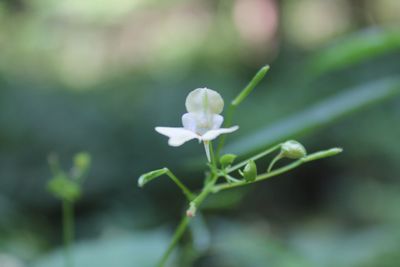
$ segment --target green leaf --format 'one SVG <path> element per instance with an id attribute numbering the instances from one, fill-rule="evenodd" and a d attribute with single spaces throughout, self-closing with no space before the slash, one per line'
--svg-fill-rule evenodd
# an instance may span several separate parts
<path id="1" fill-rule="evenodd" d="M 381 80 L 363 85 L 357 87 L 346 91 L 316 104 L 301 112 L 299 112 L 272 125 L 262 128 L 254 133 L 248 135 L 229 146 L 224 150 L 240 155 L 248 154 L 297 135 L 319 128 L 332 123 L 336 120 L 344 116 L 361 109 L 398 95 L 400 92 L 400 79 L 397 77 Z"/>
<path id="2" fill-rule="evenodd" d="M 220 165 L 221 163 L 222 168 L 225 168 L 231 165 L 234 161 L 236 159 L 237 155 L 233 154 L 226 154 L 222 156 L 219 161 L 220 161 Z"/>
<path id="3" fill-rule="evenodd" d="M 168 171 L 168 169 L 167 168 L 163 168 L 161 169 L 155 170 L 141 175 L 138 180 L 138 186 L 141 187 L 142 187 L 149 182 L 154 179 L 167 173 Z"/>
<path id="4" fill-rule="evenodd" d="M 400 31 L 396 29 L 383 29 L 376 28 L 372 29 L 369 29 L 344 38 L 332 45 L 315 56 L 310 63 L 310 71 L 318 75 L 327 72 L 335 70 L 355 64 L 383 54 L 391 52 L 400 49 Z"/>

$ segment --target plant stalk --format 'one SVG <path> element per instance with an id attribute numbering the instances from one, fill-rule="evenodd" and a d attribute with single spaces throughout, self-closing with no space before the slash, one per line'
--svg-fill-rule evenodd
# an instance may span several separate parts
<path id="1" fill-rule="evenodd" d="M 72 250 L 71 252 L 74 235 L 74 209 L 73 204 L 72 202 L 67 200 L 63 200 L 62 204 L 63 208 L 63 237 L 64 241 L 65 263 L 65 267 L 73 267 L 73 263 L 72 252 Z"/>

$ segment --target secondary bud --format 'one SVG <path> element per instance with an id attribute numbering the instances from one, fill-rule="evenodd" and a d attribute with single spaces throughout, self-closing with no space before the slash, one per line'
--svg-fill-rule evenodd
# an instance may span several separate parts
<path id="1" fill-rule="evenodd" d="M 292 159 L 298 159 L 303 157 L 307 155 L 307 154 L 306 150 L 302 144 L 298 142 L 293 140 L 289 140 L 282 144 L 281 149 L 281 154 L 284 158 L 285 157 Z"/>

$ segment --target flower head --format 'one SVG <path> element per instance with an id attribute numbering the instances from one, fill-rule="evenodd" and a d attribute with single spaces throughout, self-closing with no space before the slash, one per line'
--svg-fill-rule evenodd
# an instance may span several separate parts
<path id="1" fill-rule="evenodd" d="M 168 145 L 175 146 L 179 146 L 190 140 L 195 139 L 199 140 L 199 142 L 203 141 L 206 143 L 216 138 L 220 135 L 226 133 L 230 133 L 238 129 L 238 126 L 234 126 L 229 128 L 221 128 L 223 121 L 223 117 L 219 114 L 222 112 L 224 104 L 222 97 L 216 91 L 206 88 L 198 88 L 189 93 L 186 99 L 185 105 L 188 112 L 183 115 L 182 120 L 183 127 L 156 127 L 155 130 L 161 134 L 169 137 Z"/>

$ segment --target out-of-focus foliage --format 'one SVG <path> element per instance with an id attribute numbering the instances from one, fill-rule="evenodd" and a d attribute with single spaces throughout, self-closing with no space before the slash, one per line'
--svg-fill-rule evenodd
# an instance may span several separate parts
<path id="1" fill-rule="evenodd" d="M 206 204 L 203 216 L 198 216 L 176 255 L 173 266 L 258 266 L 285 267 L 289 266 L 398 267 L 400 245 L 400 183 L 399 179 L 400 93 L 400 0 L 298 0 L 167 1 L 121 0 L 109 2 L 93 0 L 80 1 L 8 0 L 0 3 L 0 266 L 56 266 L 60 265 L 61 231 L 59 202 L 46 192 L 46 183 L 52 177 L 45 160 L 51 152 L 58 153 L 63 168 L 70 166 L 70 158 L 78 151 L 88 151 L 92 157 L 92 166 L 76 211 L 77 245 L 74 250 L 77 266 L 109 266 L 111 261 L 119 266 L 152 266 L 168 241 L 170 231 L 183 212 L 181 194 L 167 178 L 140 190 L 137 186 L 138 175 L 167 165 L 192 188 L 201 186 L 199 162 L 205 164 L 202 148 L 194 142 L 178 149 L 168 147 L 164 139 L 153 131 L 156 125 L 180 126 L 180 116 L 184 111 L 184 97 L 193 88 L 206 86 L 219 91 L 227 102 L 235 96 L 259 67 L 268 63 L 271 69 L 265 79 L 236 110 L 235 121 L 241 129 L 228 137 L 225 152 L 242 156 L 288 138 L 298 140 L 310 151 L 336 146 L 344 147 L 344 153 L 336 158 L 305 166 L 291 174 L 246 188 L 214 195 Z"/>

